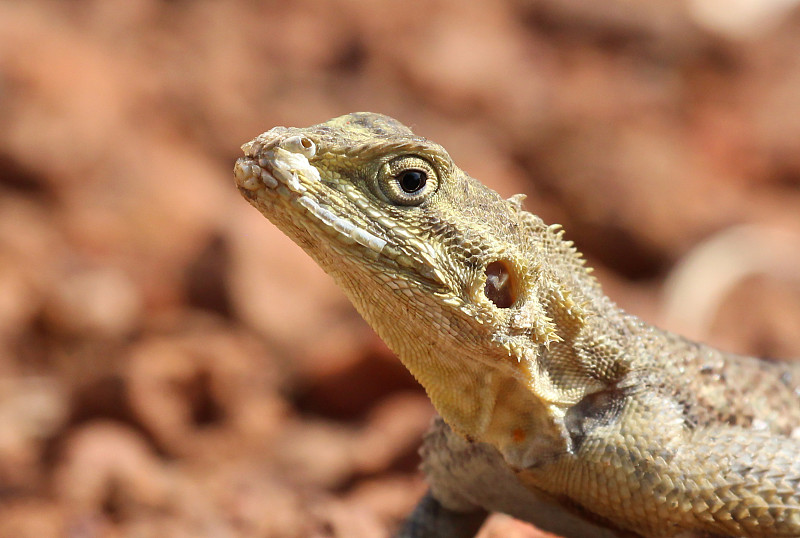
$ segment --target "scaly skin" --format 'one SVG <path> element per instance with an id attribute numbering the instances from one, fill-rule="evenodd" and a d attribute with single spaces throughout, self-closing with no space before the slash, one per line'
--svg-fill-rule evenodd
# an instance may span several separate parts
<path id="1" fill-rule="evenodd" d="M 444 421 L 437 420 L 423 447 L 423 466 L 432 488 L 401 532 L 404 536 L 472 536 L 487 511 L 502 511 L 566 536 L 800 536 L 800 366 L 726 354 L 655 328 L 620 310 L 604 294 L 579 255 L 558 228 L 521 209 L 522 196 L 506 200 L 459 170 L 442 147 L 416 135 L 393 118 L 360 112 L 307 128 L 274 128 L 245 145 L 234 172 L 242 195 L 314 258 L 335 279 L 359 311 L 421 383 Z"/>

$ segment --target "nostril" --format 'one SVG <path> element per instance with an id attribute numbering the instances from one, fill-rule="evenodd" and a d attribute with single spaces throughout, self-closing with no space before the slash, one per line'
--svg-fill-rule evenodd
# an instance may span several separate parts
<path id="1" fill-rule="evenodd" d="M 486 281 L 484 289 L 485 296 L 494 304 L 499 308 L 510 308 L 516 302 L 518 294 L 516 278 L 512 270 L 509 262 L 505 260 L 497 260 L 488 264 L 486 268 Z"/>
<path id="2" fill-rule="evenodd" d="M 279 144 L 282 148 L 288 151 L 301 154 L 308 158 L 313 157 L 316 152 L 316 145 L 311 139 L 305 136 L 298 136 L 300 135 L 286 138 Z"/>

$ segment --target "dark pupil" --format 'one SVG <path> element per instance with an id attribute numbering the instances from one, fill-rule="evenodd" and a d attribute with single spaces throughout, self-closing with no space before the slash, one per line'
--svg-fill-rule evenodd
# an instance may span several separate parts
<path id="1" fill-rule="evenodd" d="M 425 172 L 421 170 L 412 169 L 401 172 L 397 178 L 398 181 L 401 188 L 404 192 L 409 194 L 417 192 L 425 186 L 427 180 L 427 176 Z"/>

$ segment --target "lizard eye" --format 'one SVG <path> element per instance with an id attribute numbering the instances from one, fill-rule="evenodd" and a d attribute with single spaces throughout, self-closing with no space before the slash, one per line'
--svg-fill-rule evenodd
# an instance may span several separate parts
<path id="1" fill-rule="evenodd" d="M 413 206 L 422 204 L 436 189 L 438 185 L 438 176 L 429 162 L 417 156 L 401 156 L 387 163 L 382 167 L 378 175 L 378 185 L 382 194 L 389 202 L 399 205 Z"/>
<path id="2" fill-rule="evenodd" d="M 416 194 L 424 188 L 427 182 L 427 174 L 424 170 L 412 169 L 408 169 L 401 172 L 396 177 L 399 186 L 405 193 L 413 195 Z"/>

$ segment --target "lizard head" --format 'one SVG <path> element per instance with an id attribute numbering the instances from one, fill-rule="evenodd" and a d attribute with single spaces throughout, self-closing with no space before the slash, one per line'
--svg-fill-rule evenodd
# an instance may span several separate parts
<path id="1" fill-rule="evenodd" d="M 361 113 L 343 116 L 322 124 L 303 129 L 275 127 L 242 147 L 246 155 L 236 163 L 235 174 L 240 192 L 288 235 L 302 246 L 329 272 L 338 272 L 337 267 L 350 266 L 358 274 L 367 266 L 386 279 L 393 274 L 405 281 L 412 280 L 429 290 L 444 286 L 445 275 L 437 271 L 438 265 L 431 258 L 434 253 L 423 224 L 424 208 L 438 190 L 440 174 L 449 172 L 452 162 L 442 148 L 413 135 L 408 128 L 390 118 L 374 114 Z M 318 259 L 318 253 L 336 253 L 335 267 L 330 267 L 327 259 Z"/>
<path id="2" fill-rule="evenodd" d="M 555 230 L 520 208 L 521 196 L 506 200 L 459 169 L 441 146 L 419 136 L 393 118 L 371 113 L 352 113 L 309 128 L 274 127 L 243 146 L 244 156 L 235 163 L 235 179 L 244 197 L 305 250 L 337 281 L 363 316 L 390 345 L 437 402 L 431 385 L 470 362 L 483 364 L 479 371 L 499 370 L 527 383 L 532 374 L 523 357 L 560 340 L 557 323 L 580 323 L 580 307 L 556 278 L 548 278 L 554 248 L 572 252 Z M 586 273 L 581 262 L 569 263 L 565 278 Z M 436 356 L 462 356 L 462 364 L 436 364 Z"/>

